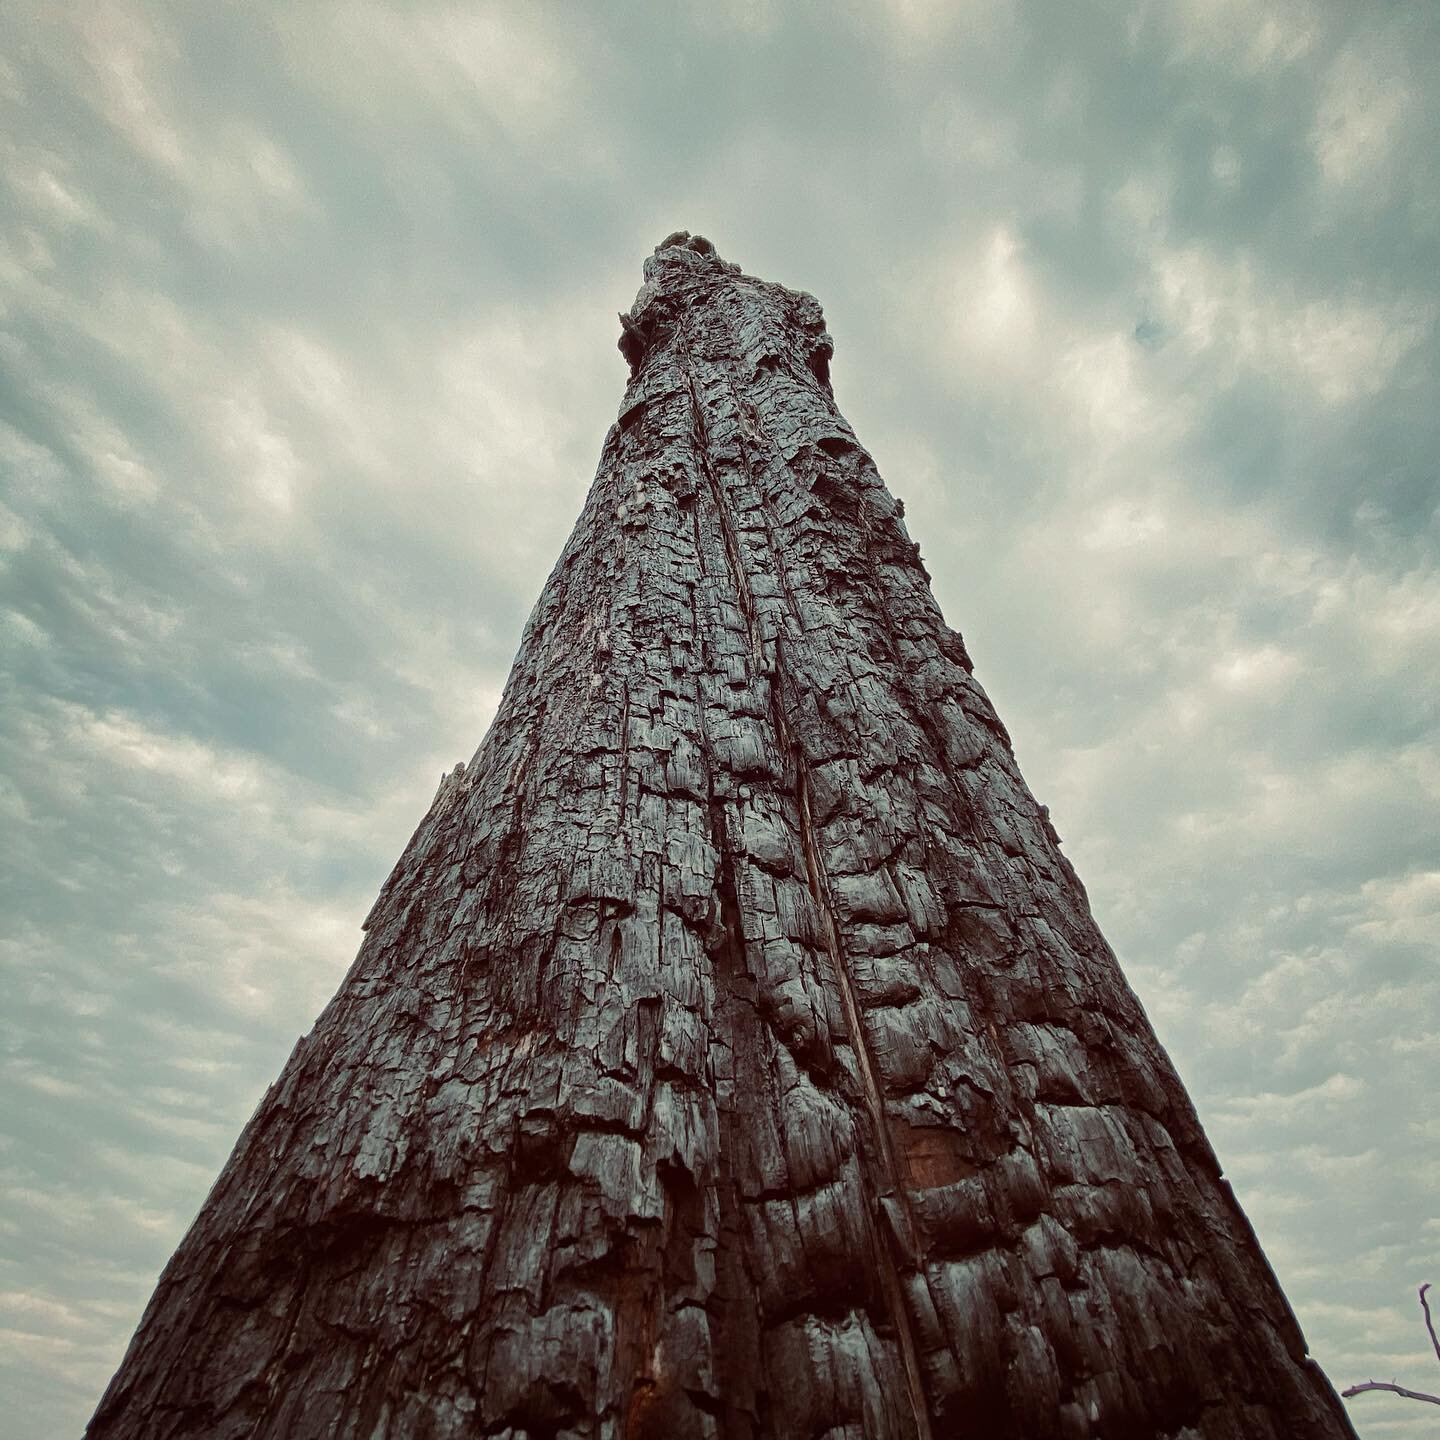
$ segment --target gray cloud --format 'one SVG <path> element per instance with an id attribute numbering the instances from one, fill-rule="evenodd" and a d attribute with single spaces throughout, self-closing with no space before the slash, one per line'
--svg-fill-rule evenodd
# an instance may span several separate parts
<path id="1" fill-rule="evenodd" d="M 1320 1359 L 1334 1378 L 1429 1377 L 1412 1291 L 1440 1259 L 1432 1078 L 1440 1028 L 1440 764 L 1436 750 L 1440 556 L 1434 476 L 1440 205 L 1435 12 L 1257 0 L 1095 7 L 910 0 L 813 6 L 763 0 L 602 10 L 556 4 L 191 7 L 137 2 L 9 9 L 1 47 L 0 624 L 5 1019 L 0 1024 L 0 1367 L 17 1436 L 79 1431 L 159 1272 L 262 1090 L 345 970 L 365 911 L 445 767 L 474 750 L 492 713 L 525 615 L 570 529 L 624 381 L 613 316 L 634 294 L 641 256 L 676 225 L 706 232 L 747 269 L 818 294 L 837 338 L 836 393 L 908 511 L 948 617 L 961 628 L 1128 972 L 1177 1062 Z M 1419 1436 L 1422 1416 L 1375 1395 L 1353 1407 L 1366 1438 Z"/>

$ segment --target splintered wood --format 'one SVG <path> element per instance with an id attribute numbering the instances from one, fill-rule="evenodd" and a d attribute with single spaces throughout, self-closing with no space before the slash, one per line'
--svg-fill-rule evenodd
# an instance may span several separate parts
<path id="1" fill-rule="evenodd" d="M 159 1287 L 88 1432 L 93 1440 L 702 1437 L 1255 1440 L 1352 1435 L 1217 1164 L 1180 1082 L 1091 918 L 1085 897 L 954 632 L 945 626 L 897 503 L 833 403 L 830 340 L 815 299 L 747 276 L 682 231 L 656 250 L 619 342 L 633 373 L 579 522 L 529 621 L 497 718 L 472 762 L 447 777 L 374 907 L 355 966 L 260 1106 Z"/>

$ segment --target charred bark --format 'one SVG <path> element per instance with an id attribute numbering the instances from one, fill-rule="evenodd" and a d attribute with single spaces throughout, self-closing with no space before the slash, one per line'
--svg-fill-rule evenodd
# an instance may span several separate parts
<path id="1" fill-rule="evenodd" d="M 249 1437 L 982 1437 L 1228 1440 L 1352 1435 L 1209 1148 L 1187 1096 L 1103 939 L 956 634 L 945 627 L 897 505 L 832 400 L 825 321 L 814 299 L 744 275 L 683 232 L 658 247 L 621 338 L 633 375 L 580 520 L 531 616 L 496 720 L 472 762 L 448 776 L 373 908 L 354 968 L 261 1104 L 159 1287 L 87 1433 L 95 1440 Z"/>

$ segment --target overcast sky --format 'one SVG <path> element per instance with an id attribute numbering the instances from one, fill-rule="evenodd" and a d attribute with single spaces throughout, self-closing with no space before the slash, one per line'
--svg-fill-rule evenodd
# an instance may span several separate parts
<path id="1" fill-rule="evenodd" d="M 157 1278 L 264 1088 L 341 978 L 377 889 L 449 766 L 471 754 L 488 724 L 528 612 L 578 512 L 627 375 L 614 343 L 646 254 L 672 228 L 701 231 L 748 271 L 818 295 L 835 338 L 835 395 L 907 511 L 910 528 L 1131 980 L 1170 1050 L 1322 1364 L 1339 1385 L 1373 1376 L 1440 1389 L 1413 1292 L 1440 1273 L 1440 750 L 1440 536 L 1436 468 L 1440 405 L 1440 5 L 1181 0 L 1132 5 L 716 0 L 686 4 L 8 4 L 0 15 L 0 905 L 0 1395 L 14 1440 L 79 1433 Z M 1350 1406 L 1365 1440 L 1432 1435 L 1431 1407 L 1370 1394 Z"/>

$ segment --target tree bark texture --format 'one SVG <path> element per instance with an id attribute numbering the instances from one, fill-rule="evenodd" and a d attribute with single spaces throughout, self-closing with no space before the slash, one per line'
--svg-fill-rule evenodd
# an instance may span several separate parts
<path id="1" fill-rule="evenodd" d="M 1352 1435 L 1221 1172 L 1184 1090 L 1102 937 L 956 633 L 946 628 L 893 498 L 832 399 L 824 318 L 815 299 L 745 275 L 684 232 L 658 246 L 619 342 L 633 373 L 581 517 L 532 615 L 495 721 L 474 759 L 448 776 L 373 908 L 354 968 L 263 1101 L 160 1284 L 87 1434 L 95 1440 L 538 1437 L 896 1437 L 1243 1440 Z"/>

